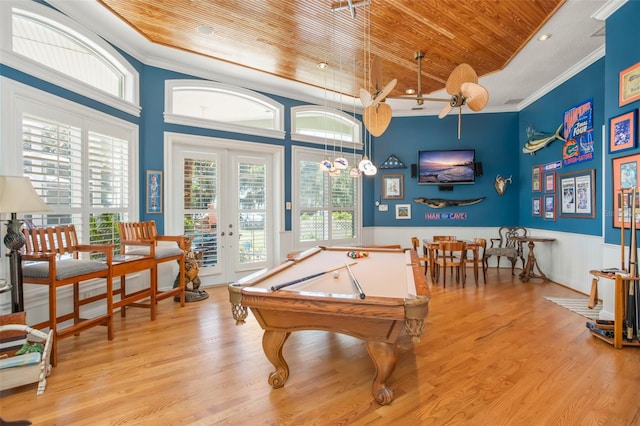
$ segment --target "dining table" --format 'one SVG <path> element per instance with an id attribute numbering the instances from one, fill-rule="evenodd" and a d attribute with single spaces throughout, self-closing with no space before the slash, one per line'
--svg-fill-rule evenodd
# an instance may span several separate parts
<path id="1" fill-rule="evenodd" d="M 434 264 L 436 252 L 439 247 L 440 241 L 435 241 L 431 239 L 423 239 L 423 244 L 427 250 L 429 261 L 430 272 L 431 282 L 435 285 L 435 275 Z M 466 249 L 473 251 L 474 267 L 474 277 L 476 285 L 478 284 L 478 277 L 479 273 L 478 266 L 479 251 L 480 245 L 473 240 L 456 240 L 458 241 L 462 241 L 466 243 Z"/>
<path id="2" fill-rule="evenodd" d="M 554 242 L 556 238 L 539 237 L 528 236 L 524 237 L 513 237 L 519 243 L 528 243 L 528 254 L 525 266 L 519 276 L 520 280 L 527 283 L 530 279 L 536 278 L 540 278 L 544 281 L 550 281 L 540 268 L 534 252 L 535 243 L 545 243 Z M 538 274 L 534 273 L 537 268 Z"/>

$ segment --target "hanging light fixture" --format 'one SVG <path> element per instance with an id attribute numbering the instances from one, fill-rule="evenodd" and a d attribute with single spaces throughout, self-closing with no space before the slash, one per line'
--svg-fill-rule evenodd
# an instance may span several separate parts
<path id="1" fill-rule="evenodd" d="M 370 24 L 370 7 L 366 9 L 364 28 L 364 61 L 363 59 L 364 71 L 365 87 L 367 87 L 367 82 L 371 80 L 371 72 L 370 57 L 371 47 Z M 369 155 L 371 155 L 371 134 L 365 126 L 364 151 L 364 155 L 358 166 L 361 171 L 367 176 L 371 176 L 377 174 L 377 168 L 367 156 L 367 139 L 368 141 L 368 147 Z"/>

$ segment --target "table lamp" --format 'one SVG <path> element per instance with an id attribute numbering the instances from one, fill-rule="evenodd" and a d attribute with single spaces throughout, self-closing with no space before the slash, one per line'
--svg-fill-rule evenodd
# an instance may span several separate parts
<path id="1" fill-rule="evenodd" d="M 41 212 L 50 210 L 34 189 L 29 178 L 21 176 L 0 176 L 0 213 L 11 213 L 11 218 L 7 223 L 7 232 L 4 238 L 4 244 L 10 251 L 10 277 L 12 301 L 12 312 L 19 312 L 24 310 L 23 288 L 20 251 L 25 243 L 25 238 L 21 231 L 22 221 L 17 219 L 17 213 L 28 213 Z"/>

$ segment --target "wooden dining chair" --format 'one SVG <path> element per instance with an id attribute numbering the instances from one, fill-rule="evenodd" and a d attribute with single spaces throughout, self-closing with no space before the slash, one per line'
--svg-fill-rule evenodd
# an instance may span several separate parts
<path id="1" fill-rule="evenodd" d="M 486 239 L 482 238 L 474 238 L 472 245 L 468 244 L 466 254 L 466 263 L 471 264 L 474 268 L 474 276 L 476 285 L 478 285 L 478 267 L 482 267 L 482 272 L 485 285 L 486 285 L 486 266 L 484 262 L 484 253 L 486 249 Z"/>
<path id="2" fill-rule="evenodd" d="M 466 243 L 463 241 L 455 241 L 445 240 L 439 242 L 438 253 L 432 266 L 435 269 L 436 283 L 439 279 L 441 274 L 443 278 L 443 287 L 446 287 L 446 268 L 448 267 L 456 269 L 456 282 L 462 281 L 463 287 L 464 287 L 466 279 Z M 442 274 L 439 273 L 442 269 Z"/>
<path id="3" fill-rule="evenodd" d="M 432 237 L 432 241 L 434 242 L 447 241 L 455 241 L 458 239 L 454 236 L 450 235 L 436 235 Z M 438 250 L 435 253 L 435 258 L 437 258 L 438 254 Z M 453 273 L 453 268 L 451 268 L 451 273 Z M 433 269 L 432 272 L 433 274 Z"/>
<path id="4" fill-rule="evenodd" d="M 418 258 L 420 261 L 420 263 L 424 265 L 424 274 L 426 275 L 428 270 L 429 262 L 429 258 L 428 251 L 426 246 L 423 246 L 422 256 L 419 250 L 420 245 L 420 241 L 418 237 L 412 237 L 411 239 L 413 248 L 418 254 Z"/>

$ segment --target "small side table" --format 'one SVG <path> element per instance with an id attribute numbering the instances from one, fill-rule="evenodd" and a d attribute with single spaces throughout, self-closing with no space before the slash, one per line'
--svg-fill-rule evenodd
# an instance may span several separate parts
<path id="1" fill-rule="evenodd" d="M 531 237 L 518 237 L 514 239 L 520 243 L 523 242 L 527 242 L 529 251 L 525 267 L 519 276 L 521 281 L 526 282 L 533 278 L 540 278 L 546 281 L 550 281 L 541 270 L 537 262 L 534 251 L 535 243 L 538 242 L 552 242 L 556 240 L 553 238 Z M 534 273 L 534 268 L 538 270 L 538 274 Z"/>

